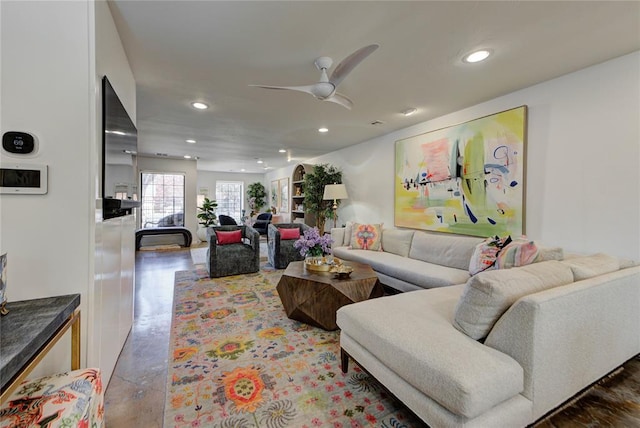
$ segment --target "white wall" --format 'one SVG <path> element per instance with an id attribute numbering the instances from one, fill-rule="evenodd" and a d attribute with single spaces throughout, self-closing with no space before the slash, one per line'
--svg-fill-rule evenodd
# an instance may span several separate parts
<path id="1" fill-rule="evenodd" d="M 139 172 L 148 172 L 181 173 L 185 174 L 185 214 L 184 212 L 185 227 L 189 229 L 195 242 L 196 242 L 197 222 L 197 207 L 196 188 L 198 177 L 197 165 L 195 160 L 188 160 L 154 157 L 138 156 L 138 168 Z M 139 190 L 143 191 L 141 185 Z"/>
<path id="2" fill-rule="evenodd" d="M 488 101 L 484 103 L 310 160 L 306 163 L 329 163 L 341 168 L 350 199 L 343 201 L 338 213 L 340 223 L 350 220 L 364 222 L 383 222 L 388 226 L 394 225 L 394 142 L 400 139 L 442 128 L 522 105 L 529 105 L 528 125 L 526 199 L 526 234 L 548 245 L 559 245 L 570 251 L 584 253 L 600 252 L 640 260 L 640 51 Z M 267 174 L 267 181 L 279 175 L 290 174 L 290 167 Z"/>
<path id="3" fill-rule="evenodd" d="M 74 293 L 81 293 L 82 327 L 82 362 L 86 362 L 87 324 L 89 285 L 93 279 L 93 239 L 95 158 L 94 153 L 95 136 L 93 126 L 95 113 L 93 71 L 90 67 L 93 57 L 90 33 L 93 4 L 86 2 L 13 2 L 1 1 L 1 71 L 0 83 L 2 88 L 0 125 L 3 131 L 20 130 L 35 133 L 40 143 L 38 155 L 27 159 L 18 159 L 5 153 L 0 155 L 2 161 L 17 160 L 22 163 L 45 164 L 49 166 L 49 187 L 47 195 L 0 195 L 0 248 L 8 253 L 8 300 L 19 300 Z M 43 361 L 38 370 L 48 372 L 69 370 L 69 344 L 67 336 L 53 351 L 52 357 Z"/>
<path id="4" fill-rule="evenodd" d="M 124 218 L 110 224 L 107 233 L 103 227 L 100 196 L 101 162 L 101 76 L 107 73 L 130 114 L 135 120 L 135 83 L 106 2 L 84 1 L 68 2 L 0 2 L 2 67 L 0 84 L 2 89 L 0 124 L 3 130 L 22 130 L 34 133 L 41 143 L 37 156 L 18 160 L 25 163 L 45 164 L 49 166 L 49 192 L 45 195 L 0 195 L 0 246 L 9 256 L 9 300 L 20 300 L 80 292 L 82 317 L 81 332 L 82 350 L 81 365 L 102 366 L 106 383 L 127 333 L 133 313 L 133 220 Z M 70 368 L 69 335 L 65 336 L 31 376 L 65 371 Z M 116 337 L 115 343 L 101 343 L 102 339 L 111 337 L 113 332 Z M 113 293 L 103 293 L 109 280 L 113 286 Z M 3 152 L 1 160 L 16 159 Z M 119 265 L 104 269 L 116 258 Z"/>

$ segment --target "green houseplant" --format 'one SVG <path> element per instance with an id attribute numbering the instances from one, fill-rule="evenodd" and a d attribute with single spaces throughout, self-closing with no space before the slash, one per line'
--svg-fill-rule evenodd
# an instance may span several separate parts
<path id="1" fill-rule="evenodd" d="M 204 228 L 216 225 L 217 223 L 217 217 L 215 212 L 217 205 L 216 201 L 205 197 L 201 206 L 197 208 L 201 211 L 197 214 L 197 218 L 200 220 L 199 223 Z"/>
<path id="2" fill-rule="evenodd" d="M 305 174 L 303 185 L 305 198 L 304 203 L 305 212 L 315 215 L 316 221 L 316 225 L 319 231 L 324 232 L 326 218 L 333 218 L 333 201 L 323 199 L 325 185 L 342 183 L 342 171 L 334 166 L 327 164 L 314 165 L 313 170 L 309 173 Z"/>
<path id="3" fill-rule="evenodd" d="M 261 212 L 261 208 L 266 205 L 266 201 L 267 193 L 265 188 L 263 184 L 259 182 L 255 182 L 250 184 L 247 189 L 247 193 L 249 205 L 249 207 L 251 210 L 251 217 L 256 214 Z"/>

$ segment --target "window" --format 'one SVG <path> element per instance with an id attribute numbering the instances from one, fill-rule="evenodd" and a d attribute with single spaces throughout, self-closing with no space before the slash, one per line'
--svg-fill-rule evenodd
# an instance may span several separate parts
<path id="1" fill-rule="evenodd" d="M 141 223 L 143 228 L 167 227 L 176 226 L 184 226 L 185 174 L 173 173 L 155 173 L 143 172 L 141 175 L 142 179 L 141 214 Z"/>
<path id="2" fill-rule="evenodd" d="M 216 191 L 217 213 L 231 216 L 238 222 L 240 222 L 242 215 L 243 206 L 244 182 L 224 182 L 220 181 L 216 183 Z"/>

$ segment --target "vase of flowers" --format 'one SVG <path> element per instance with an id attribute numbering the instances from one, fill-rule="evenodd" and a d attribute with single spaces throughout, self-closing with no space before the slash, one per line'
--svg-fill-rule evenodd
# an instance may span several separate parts
<path id="1" fill-rule="evenodd" d="M 324 255 L 330 253 L 332 240 L 330 235 L 321 235 L 318 229 L 314 227 L 306 230 L 300 238 L 294 242 L 294 248 L 298 249 L 301 255 L 305 257 L 305 265 L 309 270 L 324 271 L 328 271 L 330 266 L 326 261 Z"/>

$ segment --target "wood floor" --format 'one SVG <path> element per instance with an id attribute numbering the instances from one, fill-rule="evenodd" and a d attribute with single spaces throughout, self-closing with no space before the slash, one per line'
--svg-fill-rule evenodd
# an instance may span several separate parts
<path id="1" fill-rule="evenodd" d="M 163 417 L 168 356 L 168 343 L 172 308 L 174 271 L 191 269 L 192 265 L 189 249 L 171 251 L 140 251 L 136 253 L 136 292 L 134 325 L 119 358 L 111 380 L 107 386 L 105 398 L 105 414 L 106 426 L 113 428 L 158 428 L 163 426 Z M 592 388 L 576 402 L 571 403 L 556 414 L 535 425 L 540 428 L 573 427 L 640 427 L 640 355 L 626 363 L 620 373 Z"/>

